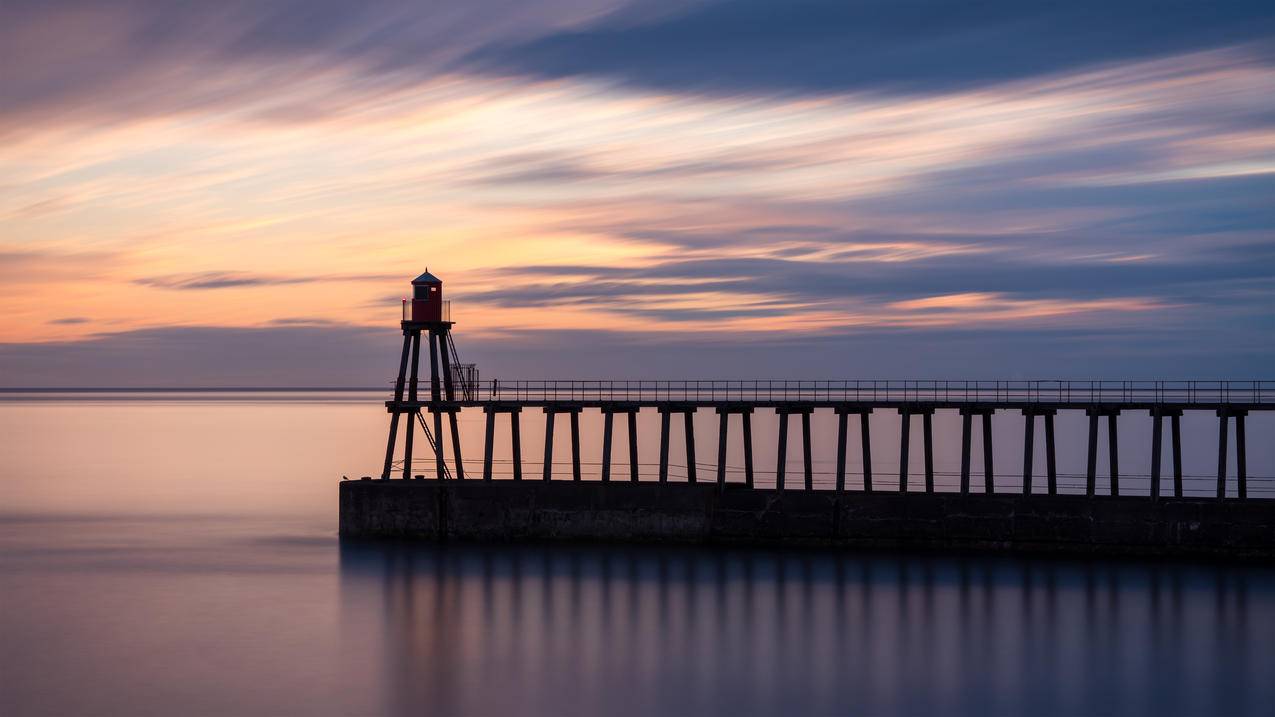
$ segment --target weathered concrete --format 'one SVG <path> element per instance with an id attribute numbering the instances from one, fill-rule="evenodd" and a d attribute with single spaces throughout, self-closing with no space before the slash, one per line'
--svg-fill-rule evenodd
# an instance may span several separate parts
<path id="1" fill-rule="evenodd" d="M 366 480 L 340 483 L 340 531 L 343 536 L 475 541 L 530 541 L 553 540 L 939 548 L 1275 559 L 1275 501 L 1113 497 L 849 492 L 757 489 L 731 484 L 721 491 L 716 484 L 602 482 Z"/>

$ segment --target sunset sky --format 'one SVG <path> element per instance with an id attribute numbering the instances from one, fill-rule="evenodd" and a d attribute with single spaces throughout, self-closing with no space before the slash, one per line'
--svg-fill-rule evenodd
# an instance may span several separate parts
<path id="1" fill-rule="evenodd" d="M 1272 378 L 1275 350 L 1275 2 L 936 0 L 499 1 L 157 0 L 106 2 L 4 0 L 0 23 L 0 386 L 382 385 L 394 371 L 400 298 L 425 267 L 444 279 L 461 353 L 491 377 Z"/>

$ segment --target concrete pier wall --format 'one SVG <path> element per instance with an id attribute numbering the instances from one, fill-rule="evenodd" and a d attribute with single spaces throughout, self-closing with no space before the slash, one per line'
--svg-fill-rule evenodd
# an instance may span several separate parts
<path id="1" fill-rule="evenodd" d="M 363 480 L 340 483 L 340 532 L 342 536 L 471 541 L 605 541 L 744 544 L 792 546 L 940 548 L 1045 552 L 1275 559 L 1275 500 L 1233 501 L 1139 497 L 886 493 L 753 489 L 731 484 L 721 491 L 716 484 L 544 481 Z"/>

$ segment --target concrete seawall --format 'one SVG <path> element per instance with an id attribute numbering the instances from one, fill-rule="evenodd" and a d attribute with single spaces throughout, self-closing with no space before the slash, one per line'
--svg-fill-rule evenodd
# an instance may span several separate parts
<path id="1" fill-rule="evenodd" d="M 340 483 L 340 534 L 347 537 L 413 538 L 436 541 L 601 541 L 741 544 L 791 546 L 939 548 L 1074 553 L 1275 559 L 1275 500 L 1223 501 L 1200 499 L 1018 495 L 905 494 L 755 489 L 732 485 L 721 491 L 715 484 L 601 482 L 366 480 Z"/>

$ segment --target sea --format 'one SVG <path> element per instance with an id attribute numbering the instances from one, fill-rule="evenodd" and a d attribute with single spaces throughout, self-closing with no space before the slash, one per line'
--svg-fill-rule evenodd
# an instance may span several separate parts
<path id="1" fill-rule="evenodd" d="M 1019 557 L 969 554 L 596 545 L 438 545 L 340 540 L 337 533 L 337 484 L 380 473 L 388 424 L 383 391 L 0 392 L 0 715 L 477 715 L 1271 715 L 1275 700 L 1275 566 L 1249 563 Z M 1212 494 L 1216 474 L 1217 418 L 1188 415 L 1184 422 L 1187 492 Z M 1151 422 L 1130 415 L 1120 420 L 1121 493 L 1146 494 Z M 996 490 L 1021 491 L 1023 416 L 996 417 Z M 1250 495 L 1272 497 L 1275 424 L 1254 413 L 1248 423 Z M 1083 491 L 1085 418 L 1059 415 L 1059 489 Z M 898 414 L 873 415 L 874 479 L 898 487 Z M 935 472 L 939 490 L 953 490 L 959 465 L 959 417 L 935 415 Z M 831 484 L 836 420 L 817 413 L 812 423 L 817 485 Z M 775 465 L 775 419 L 757 412 L 754 429 L 759 484 L 765 485 Z M 463 470 L 481 472 L 483 414 L 461 415 Z M 700 476 L 716 469 L 716 415 L 705 411 L 695 418 Z M 524 472 L 540 476 L 543 417 L 523 412 Z M 585 479 L 597 479 L 602 422 L 587 412 L 581 426 Z M 658 417 L 640 417 L 642 475 L 653 477 Z M 507 425 L 497 431 L 496 478 L 511 474 Z M 737 425 L 727 458 L 730 480 L 742 479 Z M 790 431 L 788 476 L 800 478 L 801 441 Z M 1044 489 L 1043 434 L 1038 426 L 1034 490 Z M 673 481 L 685 478 L 679 431 L 672 442 Z M 920 444 L 913 443 L 908 485 L 921 487 Z M 627 475 L 625 431 L 616 430 L 617 475 Z M 852 489 L 863 481 L 855 441 L 847 469 Z M 569 461 L 569 432 L 560 429 L 555 456 Z M 974 483 L 981 487 L 980 439 L 975 438 Z M 432 460 L 417 460 L 410 473 L 432 475 Z M 1099 489 L 1109 489 L 1104 444 Z M 417 439 L 418 459 L 428 457 L 428 443 Z M 569 479 L 569 462 L 554 475 Z"/>

